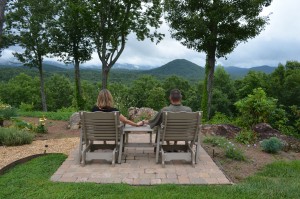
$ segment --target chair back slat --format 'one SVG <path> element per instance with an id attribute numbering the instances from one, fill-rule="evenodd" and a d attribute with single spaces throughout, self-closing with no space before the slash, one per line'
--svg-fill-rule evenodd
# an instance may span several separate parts
<path id="1" fill-rule="evenodd" d="M 191 141 L 195 142 L 198 134 L 200 121 L 201 119 L 201 113 L 199 112 L 163 112 L 163 128 L 162 141 Z"/>
<path id="2" fill-rule="evenodd" d="M 114 141 L 118 142 L 119 136 L 120 134 L 118 126 L 120 125 L 119 118 L 119 112 L 102 112 L 98 111 L 100 112 L 81 112 L 80 116 L 81 116 L 83 134 L 85 139 L 92 141 Z"/>

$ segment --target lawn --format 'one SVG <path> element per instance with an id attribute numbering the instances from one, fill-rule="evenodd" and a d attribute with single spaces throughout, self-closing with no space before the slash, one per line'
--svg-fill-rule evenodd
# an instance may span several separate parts
<path id="1" fill-rule="evenodd" d="M 51 176 L 58 168 L 67 157 L 61 154 L 52 154 L 34 159 L 26 163 L 17 166 L 0 177 L 0 198 L 219 198 L 264 198 L 300 198 L 300 160 L 285 162 L 282 161 L 273 163 L 267 166 L 260 172 L 248 178 L 241 183 L 233 185 L 208 185 L 168 185 L 146 186 L 132 186 L 125 184 L 106 184 L 84 183 L 64 183 L 52 182 L 49 180 Z"/>

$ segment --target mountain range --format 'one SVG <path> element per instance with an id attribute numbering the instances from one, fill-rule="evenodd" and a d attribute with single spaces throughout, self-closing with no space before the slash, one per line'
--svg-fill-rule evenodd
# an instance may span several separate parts
<path id="1" fill-rule="evenodd" d="M 131 79 L 136 79 L 140 75 L 152 75 L 158 78 L 158 79 L 163 78 L 163 79 L 169 76 L 174 75 L 184 78 L 191 81 L 198 81 L 204 79 L 205 73 L 205 69 L 202 67 L 196 64 L 184 59 L 176 59 L 166 64 L 156 68 L 149 66 L 138 66 L 130 64 L 117 64 L 112 68 L 110 78 L 112 80 L 118 81 L 119 78 L 124 77 Z M 229 67 L 224 67 L 225 71 L 230 74 L 231 78 L 240 78 L 246 75 L 250 70 L 256 71 L 260 71 L 269 74 L 273 72 L 276 68 L 274 67 L 268 66 L 258 66 L 250 68 L 243 68 L 231 66 Z M 71 78 L 74 74 L 72 65 L 67 65 L 56 62 L 45 61 L 43 66 L 45 73 L 57 73 L 64 74 Z M 100 66 L 95 66 L 91 65 L 89 66 L 82 66 L 81 69 L 82 78 L 86 77 L 88 80 L 92 80 L 99 81 L 101 74 Z M 26 72 L 30 69 L 19 64 L 0 64 L 0 70 L 2 67 L 2 71 L 0 75 L 0 80 L 7 80 L 7 77 L 4 76 L 4 72 L 7 74 L 9 73 L 9 68 L 14 69 L 14 73 L 17 73 L 19 69 L 21 73 L 22 72 Z M 31 69 L 31 73 L 36 70 Z M 3 71 L 5 67 L 6 71 Z"/>

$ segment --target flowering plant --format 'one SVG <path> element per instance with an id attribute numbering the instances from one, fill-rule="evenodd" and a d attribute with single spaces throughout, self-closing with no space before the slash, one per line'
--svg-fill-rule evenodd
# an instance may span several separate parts
<path id="1" fill-rule="evenodd" d="M 43 117 L 41 118 L 39 118 L 39 124 L 36 126 L 35 131 L 37 133 L 47 133 L 48 131 L 45 125 L 46 124 L 46 120 L 47 120 L 43 114 Z"/>
<path id="2" fill-rule="evenodd" d="M 0 120 L 8 120 L 12 117 L 16 116 L 16 110 L 8 104 L 5 104 L 0 101 Z"/>

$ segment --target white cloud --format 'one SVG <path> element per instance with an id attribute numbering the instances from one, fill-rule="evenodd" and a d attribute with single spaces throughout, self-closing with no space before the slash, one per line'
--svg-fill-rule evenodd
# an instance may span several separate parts
<path id="1" fill-rule="evenodd" d="M 296 60 L 300 61 L 300 21 L 299 23 L 300 13 L 298 10 L 300 7 L 300 0 L 273 0 L 272 4 L 262 12 L 265 15 L 271 13 L 270 18 L 270 23 L 261 34 L 245 43 L 241 43 L 232 53 L 227 56 L 227 61 L 223 58 L 217 60 L 217 63 L 225 66 L 234 66 L 247 67 L 263 65 L 267 65 L 276 66 L 280 63 L 284 63 L 288 60 Z M 165 22 L 159 30 L 167 36 L 158 44 L 153 43 L 147 39 L 144 41 L 137 41 L 134 34 L 130 35 L 124 51 L 117 63 L 125 63 L 139 65 L 160 66 L 175 59 L 186 59 L 204 67 L 205 61 L 205 54 L 188 49 L 177 41 L 171 38 L 168 30 L 168 26 Z M 101 65 L 97 53 L 93 53 L 93 59 L 85 64 Z M 3 55 L 0 59 L 9 59 L 13 56 L 9 54 L 14 49 L 4 50 Z"/>

